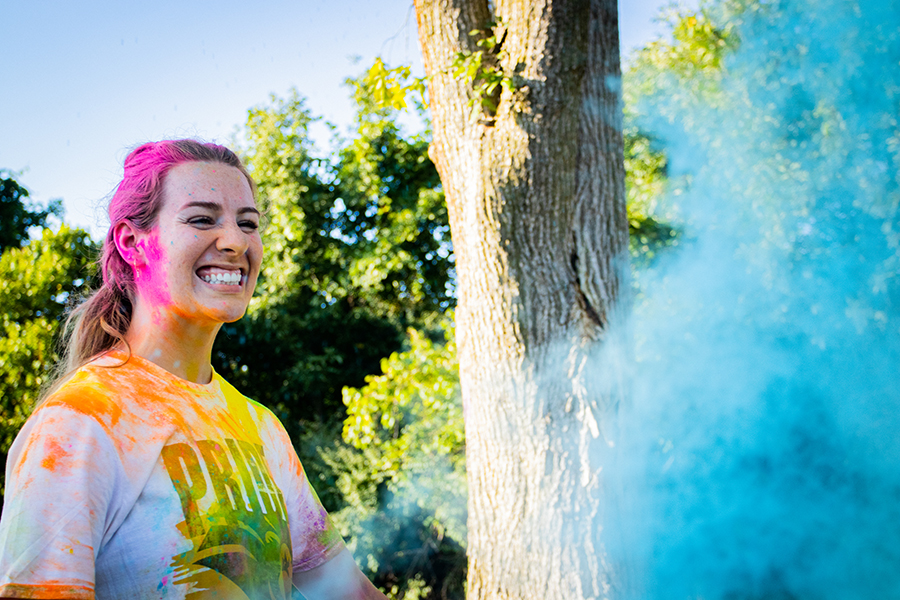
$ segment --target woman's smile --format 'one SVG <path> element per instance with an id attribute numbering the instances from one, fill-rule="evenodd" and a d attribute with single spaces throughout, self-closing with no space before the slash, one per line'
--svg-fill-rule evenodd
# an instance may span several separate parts
<path id="1" fill-rule="evenodd" d="M 209 267 L 202 267 L 197 270 L 197 275 L 206 283 L 213 286 L 225 286 L 224 290 L 227 288 L 240 288 L 246 281 L 246 277 L 240 269 L 235 270 L 231 270 L 227 268 Z"/>

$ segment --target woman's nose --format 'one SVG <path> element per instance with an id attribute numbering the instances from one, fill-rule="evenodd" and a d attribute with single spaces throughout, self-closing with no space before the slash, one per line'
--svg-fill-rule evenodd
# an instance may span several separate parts
<path id="1" fill-rule="evenodd" d="M 217 249 L 222 252 L 229 252 L 237 255 L 241 255 L 245 253 L 249 246 L 249 237 L 240 227 L 237 223 L 231 223 L 223 226 L 220 234 L 217 240 Z"/>

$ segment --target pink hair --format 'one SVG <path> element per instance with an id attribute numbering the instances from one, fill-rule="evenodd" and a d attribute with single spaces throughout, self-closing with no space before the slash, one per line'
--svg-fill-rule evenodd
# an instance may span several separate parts
<path id="1" fill-rule="evenodd" d="M 219 162 L 239 169 L 247 179 L 255 196 L 255 184 L 238 156 L 228 148 L 219 145 L 188 139 L 144 143 L 133 150 L 124 161 L 124 176 L 110 201 L 108 209 L 110 228 L 102 247 L 99 261 L 102 285 L 73 310 L 67 321 L 64 342 L 63 359 L 57 369 L 56 383 L 49 385 L 45 397 L 56 387 L 62 376 L 75 370 L 97 356 L 119 345 L 128 346 L 124 338 L 130 324 L 135 293 L 133 270 L 118 251 L 113 239 L 114 229 L 125 220 L 143 232 L 153 228 L 163 201 L 163 186 L 167 172 L 176 165 L 188 162 Z"/>

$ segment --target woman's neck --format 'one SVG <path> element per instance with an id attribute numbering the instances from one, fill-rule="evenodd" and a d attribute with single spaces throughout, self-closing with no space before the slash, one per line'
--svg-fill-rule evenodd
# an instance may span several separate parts
<path id="1" fill-rule="evenodd" d="M 196 383 L 207 384 L 212 379 L 211 354 L 213 343 L 222 323 L 202 324 L 187 320 L 166 311 L 147 310 L 135 305 L 132 321 L 125 336 L 132 353 L 152 362 L 158 366 L 183 379 Z"/>

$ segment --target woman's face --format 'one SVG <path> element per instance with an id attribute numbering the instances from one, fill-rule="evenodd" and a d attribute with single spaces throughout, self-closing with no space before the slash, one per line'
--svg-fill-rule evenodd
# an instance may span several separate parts
<path id="1" fill-rule="evenodd" d="M 259 272 L 263 248 L 259 233 L 259 215 L 249 183 L 238 168 L 215 162 L 190 162 L 177 165 L 168 171 L 163 187 L 163 202 L 154 229 L 138 237 L 134 244 L 144 258 L 135 268 L 135 280 L 141 298 L 152 306 L 153 310 L 173 313 L 184 319 L 213 323 L 232 322 L 243 316 L 254 291 Z"/>

